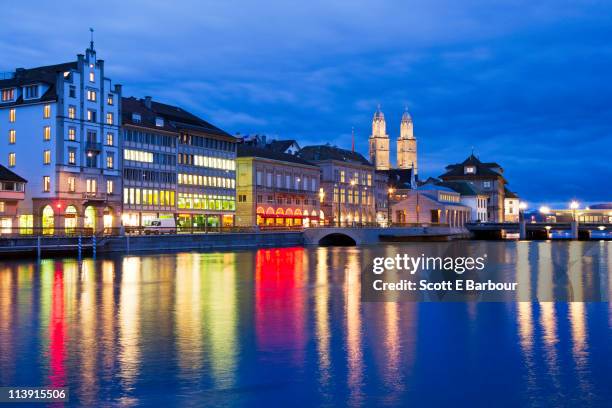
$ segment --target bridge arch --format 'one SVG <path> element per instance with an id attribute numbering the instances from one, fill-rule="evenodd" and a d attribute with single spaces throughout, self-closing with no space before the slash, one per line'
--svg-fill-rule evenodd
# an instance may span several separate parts
<path id="1" fill-rule="evenodd" d="M 349 235 L 344 233 L 335 232 L 326 235 L 320 238 L 318 242 L 319 246 L 356 246 L 357 242 L 354 238 Z"/>

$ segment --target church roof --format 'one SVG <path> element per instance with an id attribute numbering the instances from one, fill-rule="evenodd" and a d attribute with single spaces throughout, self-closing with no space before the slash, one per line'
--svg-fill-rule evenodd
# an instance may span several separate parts
<path id="1" fill-rule="evenodd" d="M 376 121 L 376 120 L 380 120 L 384 121 L 385 120 L 384 115 L 380 108 L 380 105 L 378 105 L 377 109 L 374 114 L 373 120 Z"/>

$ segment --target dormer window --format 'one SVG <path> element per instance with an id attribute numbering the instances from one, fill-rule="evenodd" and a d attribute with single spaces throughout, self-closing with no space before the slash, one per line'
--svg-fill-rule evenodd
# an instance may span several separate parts
<path id="1" fill-rule="evenodd" d="M 35 99 L 39 97 L 39 86 L 37 85 L 30 85 L 25 87 L 24 99 Z"/>
<path id="2" fill-rule="evenodd" d="M 137 113 L 132 113 L 132 121 L 135 123 L 140 123 L 141 121 L 141 115 Z"/>
<path id="3" fill-rule="evenodd" d="M 12 101 L 14 98 L 15 93 L 15 89 L 13 88 L 9 88 L 5 89 L 2 89 L 1 96 L 1 101 L 4 102 Z"/>
<path id="4" fill-rule="evenodd" d="M 464 174 L 474 174 L 476 173 L 476 169 L 475 166 L 466 166 L 464 169 Z"/>
<path id="5" fill-rule="evenodd" d="M 156 117 L 156 118 L 155 122 L 157 127 L 163 127 L 164 125 L 164 119 L 161 117 Z"/>

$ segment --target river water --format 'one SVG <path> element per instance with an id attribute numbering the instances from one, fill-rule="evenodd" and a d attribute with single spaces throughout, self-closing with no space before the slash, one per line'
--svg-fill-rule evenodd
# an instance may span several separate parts
<path id="1" fill-rule="evenodd" d="M 219 253 L 185 253 L 130 255 L 81 260 L 72 259 L 14 260 L 0 262 L 0 386 L 70 387 L 70 406 L 294 406 L 422 405 L 537 406 L 610 406 L 612 392 L 612 309 L 608 302 L 454 302 L 361 302 L 361 276 L 364 254 L 368 252 L 427 251 L 435 244 L 407 243 L 366 248 L 285 248 Z M 551 258 L 572 259 L 574 293 L 596 287 L 609 296 L 612 285 L 612 242 L 485 242 L 485 250 L 529 278 L 535 291 L 547 288 L 545 280 L 567 271 L 551 264 Z"/>

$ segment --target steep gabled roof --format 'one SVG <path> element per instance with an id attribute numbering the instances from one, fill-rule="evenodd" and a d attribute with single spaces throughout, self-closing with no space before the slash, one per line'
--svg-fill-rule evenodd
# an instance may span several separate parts
<path id="1" fill-rule="evenodd" d="M 296 141 L 296 140 L 291 139 L 289 140 L 275 140 L 271 141 L 268 145 L 268 147 L 272 150 L 280 152 L 284 152 L 294 144 L 299 145 Z"/>
<path id="2" fill-rule="evenodd" d="M 20 176 L 15 173 L 4 166 L 0 164 L 0 181 L 19 182 L 27 183 L 27 180 Z"/>
<path id="3" fill-rule="evenodd" d="M 27 69 L 17 69 L 11 78 L 0 80 L 0 89 L 20 87 L 40 83 L 45 84 L 49 86 L 45 93 L 38 98 L 31 100 L 24 101 L 22 94 L 15 101 L 2 103 L 1 106 L 5 106 L 18 105 L 23 103 L 42 102 L 49 101 L 57 99 L 56 85 L 58 74 L 68 71 L 77 69 L 77 61 L 64 63 Z"/>
<path id="4" fill-rule="evenodd" d="M 445 181 L 448 179 L 495 179 L 500 178 L 505 181 L 502 174 L 492 169 L 497 168 L 502 169 L 497 163 L 483 163 L 472 153 L 468 158 L 461 163 L 448 165 L 446 168 L 447 171 L 439 177 Z M 464 168 L 472 165 L 475 169 L 475 173 L 471 174 L 465 174 Z"/>
<path id="5" fill-rule="evenodd" d="M 302 158 L 308 161 L 317 161 L 332 160 L 356 163 L 362 165 L 372 166 L 372 164 L 359 153 L 343 149 L 329 145 L 315 145 L 313 146 L 307 146 L 302 148 L 298 154 Z"/>

